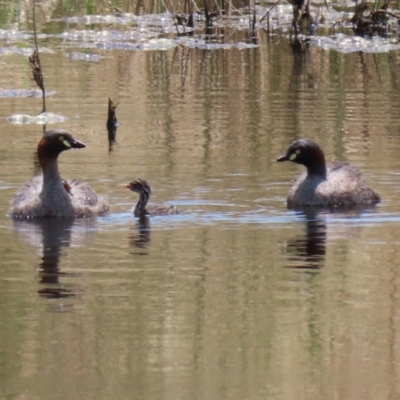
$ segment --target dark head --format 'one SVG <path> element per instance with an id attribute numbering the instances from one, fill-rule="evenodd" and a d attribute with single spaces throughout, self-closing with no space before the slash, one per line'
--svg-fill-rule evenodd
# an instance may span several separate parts
<path id="1" fill-rule="evenodd" d="M 326 176 L 326 168 L 325 157 L 323 152 L 321 148 L 314 142 L 310 140 L 306 139 L 300 139 L 291 143 L 285 155 L 281 156 L 277 160 L 278 162 L 289 161 L 306 166 L 309 173 L 313 174 L 317 174 L 321 175 Z"/>
<path id="2" fill-rule="evenodd" d="M 133 191 L 140 194 L 147 194 L 149 197 L 151 194 L 151 189 L 146 180 L 142 179 L 137 179 L 125 185 L 124 186 L 124 187 Z"/>
<path id="3" fill-rule="evenodd" d="M 42 166 L 47 161 L 45 160 L 56 159 L 60 153 L 66 150 L 75 149 L 86 148 L 85 144 L 79 141 L 75 140 L 69 132 L 62 130 L 52 130 L 46 132 L 43 136 L 38 145 L 38 156 Z"/>
<path id="4" fill-rule="evenodd" d="M 133 211 L 134 215 L 137 217 L 146 216 L 144 215 L 148 214 L 146 210 L 146 206 L 151 194 L 151 190 L 146 180 L 142 179 L 137 179 L 123 186 L 139 194 L 140 196 L 138 201 Z"/>

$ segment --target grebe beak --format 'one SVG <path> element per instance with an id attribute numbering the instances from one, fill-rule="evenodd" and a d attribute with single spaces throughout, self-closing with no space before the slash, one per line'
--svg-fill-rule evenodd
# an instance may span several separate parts
<path id="1" fill-rule="evenodd" d="M 288 159 L 286 155 L 281 155 L 283 156 L 278 157 L 276 161 L 279 162 L 289 161 L 288 160 Z"/>
<path id="2" fill-rule="evenodd" d="M 71 148 L 78 149 L 85 148 L 86 146 L 83 142 L 76 140 L 72 140 L 74 141 L 70 142 Z"/>

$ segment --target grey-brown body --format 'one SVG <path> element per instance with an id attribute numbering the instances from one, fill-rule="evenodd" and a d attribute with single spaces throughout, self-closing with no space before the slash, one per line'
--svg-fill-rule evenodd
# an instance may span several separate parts
<path id="1" fill-rule="evenodd" d="M 287 207 L 292 208 L 307 206 L 321 206 L 344 207 L 359 205 L 370 205 L 375 204 L 380 201 L 379 196 L 371 189 L 367 185 L 358 169 L 346 163 L 340 162 L 327 163 L 327 174 L 326 178 L 306 172 L 301 174 L 289 192 L 287 199 Z"/>
<path id="2" fill-rule="evenodd" d="M 162 203 L 155 203 L 157 204 L 152 204 L 147 206 L 145 210 L 147 216 L 148 215 L 152 216 L 159 215 L 172 215 L 181 213 L 177 206 L 173 205 L 170 205 Z"/>
<path id="3" fill-rule="evenodd" d="M 82 182 L 75 180 L 66 181 L 61 179 L 58 168 L 57 158 L 60 152 L 72 148 L 82 148 L 86 146 L 82 143 L 74 140 L 71 135 L 67 132 L 59 130 L 46 132 L 38 146 L 39 161 L 42 167 L 43 173 L 26 182 L 16 193 L 11 203 L 9 215 L 14 218 L 66 217 L 64 218 L 85 217 L 89 217 L 106 213 L 109 208 L 107 200 L 103 197 L 98 197 L 92 188 L 86 182 Z M 64 148 L 63 143 L 67 143 Z"/>
<path id="4" fill-rule="evenodd" d="M 39 175 L 28 181 L 17 191 L 12 201 L 9 215 L 15 218 L 61 217 L 73 218 L 88 217 L 104 214 L 110 209 L 107 200 L 103 197 L 98 197 L 88 183 L 75 180 L 65 181 L 56 179 L 48 183 L 43 190 L 43 175 Z M 69 185 L 68 190 L 65 187 L 65 182 Z"/>
<path id="5" fill-rule="evenodd" d="M 307 171 L 300 176 L 290 190 L 287 199 L 287 204 L 289 208 L 305 207 L 349 207 L 359 205 L 372 205 L 378 203 L 380 199 L 379 195 L 368 187 L 360 172 L 356 167 L 344 162 L 333 162 L 326 165 L 324 153 L 318 145 L 310 140 L 306 139 L 300 139 L 293 142 L 289 147 L 286 154 L 278 158 L 277 161 L 291 161 L 306 166 Z"/>

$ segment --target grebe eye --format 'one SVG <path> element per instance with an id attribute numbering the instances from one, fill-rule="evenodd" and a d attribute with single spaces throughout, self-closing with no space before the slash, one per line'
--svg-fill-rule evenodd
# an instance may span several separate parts
<path id="1" fill-rule="evenodd" d="M 65 139 L 64 136 L 60 135 L 62 136 L 59 136 L 59 140 L 62 142 L 64 142 Z"/>
<path id="2" fill-rule="evenodd" d="M 299 149 L 296 149 L 295 152 L 290 155 L 289 159 L 290 161 L 294 161 L 301 152 Z"/>

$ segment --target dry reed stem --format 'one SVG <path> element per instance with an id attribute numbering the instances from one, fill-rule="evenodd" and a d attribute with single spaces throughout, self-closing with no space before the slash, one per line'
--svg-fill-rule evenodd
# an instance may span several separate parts
<path id="1" fill-rule="evenodd" d="M 42 102 L 43 106 L 42 113 L 46 112 L 45 88 L 44 83 L 40 60 L 37 40 L 36 17 L 36 11 L 35 2 L 33 5 L 33 24 L 34 30 L 35 50 L 29 58 L 29 60 L 31 67 L 34 80 L 42 91 Z"/>

